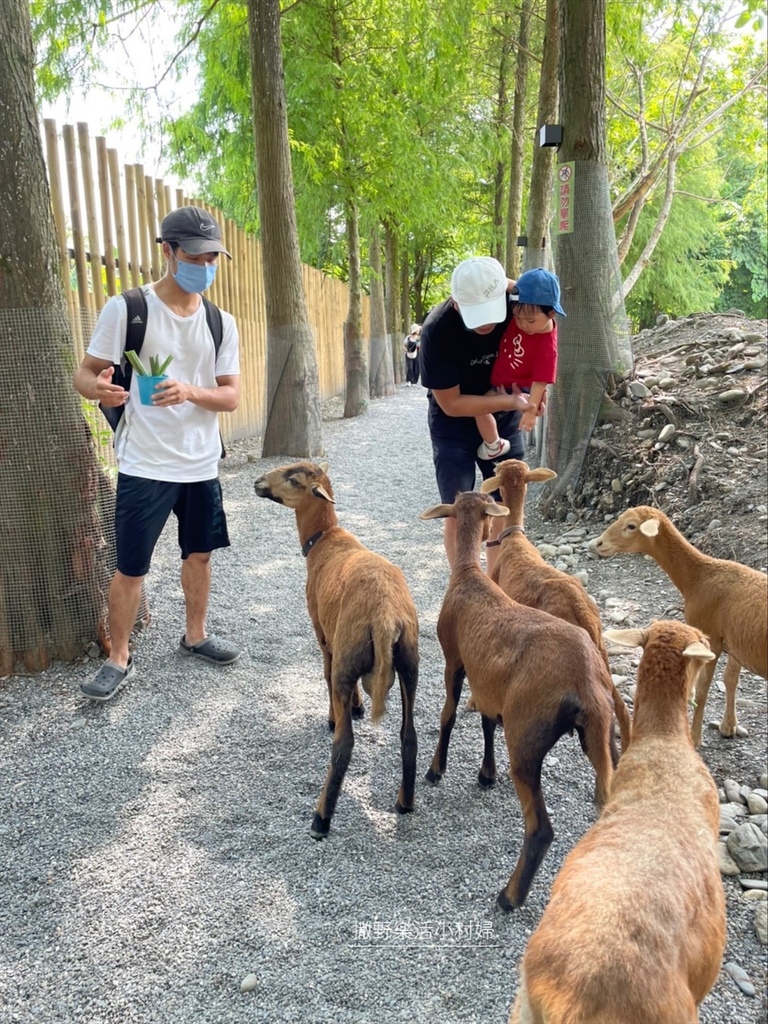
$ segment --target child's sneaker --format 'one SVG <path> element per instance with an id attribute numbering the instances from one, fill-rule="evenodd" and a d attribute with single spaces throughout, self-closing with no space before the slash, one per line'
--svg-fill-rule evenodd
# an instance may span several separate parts
<path id="1" fill-rule="evenodd" d="M 510 451 L 510 442 L 506 439 L 500 438 L 492 444 L 482 442 L 477 451 L 479 459 L 490 460 L 496 459 L 506 454 Z"/>

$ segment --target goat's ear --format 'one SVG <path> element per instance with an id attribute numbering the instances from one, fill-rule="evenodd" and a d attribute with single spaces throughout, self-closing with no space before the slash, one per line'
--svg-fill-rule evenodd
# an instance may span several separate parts
<path id="1" fill-rule="evenodd" d="M 491 517 L 500 517 L 509 515 L 509 509 L 505 506 L 497 504 L 494 502 L 487 504 L 484 508 L 484 515 Z"/>
<path id="2" fill-rule="evenodd" d="M 454 506 L 450 504 L 440 504 L 429 508 L 420 514 L 419 518 L 423 520 L 427 520 L 450 517 L 454 515 Z"/>
<path id="3" fill-rule="evenodd" d="M 557 473 L 550 469 L 543 467 L 539 467 L 529 471 L 526 476 L 526 482 L 529 483 L 544 482 L 557 478 Z"/>
<path id="4" fill-rule="evenodd" d="M 335 500 L 328 493 L 319 483 L 312 486 L 311 490 L 314 495 L 335 505 Z"/>
<path id="5" fill-rule="evenodd" d="M 659 520 L 652 518 L 641 523 L 639 529 L 642 534 L 648 537 L 654 537 L 658 535 L 659 531 Z"/>
<path id="6" fill-rule="evenodd" d="M 696 658 L 705 661 L 711 661 L 716 657 L 709 648 L 701 642 L 695 641 L 688 645 L 683 652 L 683 657 L 690 658 Z"/>
<path id="7" fill-rule="evenodd" d="M 321 462 L 323 463 L 318 463 L 318 466 L 323 473 L 327 473 L 329 467 L 329 463 L 327 462 Z"/>
<path id="8" fill-rule="evenodd" d="M 647 639 L 647 631 L 639 629 L 610 629 L 603 632 L 604 639 L 622 646 L 635 647 L 645 647 Z"/>
<path id="9" fill-rule="evenodd" d="M 499 488 L 501 484 L 501 480 L 499 476 L 494 475 L 494 476 L 481 482 L 480 491 L 483 493 L 491 493 Z"/>

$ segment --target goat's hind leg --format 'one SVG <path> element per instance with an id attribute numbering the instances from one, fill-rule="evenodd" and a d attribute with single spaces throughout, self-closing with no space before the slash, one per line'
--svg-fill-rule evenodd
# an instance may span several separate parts
<path id="1" fill-rule="evenodd" d="M 723 675 L 723 679 L 726 695 L 726 707 L 724 716 L 719 726 L 719 731 L 724 738 L 734 738 L 737 734 L 738 724 L 736 710 L 736 691 L 742 666 L 732 655 L 728 655 Z M 745 732 L 742 726 L 742 735 Z"/>
<path id="2" fill-rule="evenodd" d="M 311 837 L 321 839 L 327 836 L 343 780 L 350 761 L 354 744 L 351 716 L 351 692 L 340 693 L 337 685 L 333 687 L 333 710 L 335 725 L 330 764 L 323 789 L 320 795 L 310 830 Z"/>
<path id="3" fill-rule="evenodd" d="M 496 719 L 482 715 L 482 726 L 484 737 L 484 757 L 478 775 L 478 782 L 481 788 L 488 789 L 495 785 L 497 778 L 497 773 L 495 759 L 495 743 Z"/>
<path id="4" fill-rule="evenodd" d="M 413 709 L 416 687 L 416 672 L 398 672 L 401 690 L 402 710 L 402 722 L 400 731 L 402 766 L 402 782 L 394 809 L 401 814 L 413 811 L 414 799 L 417 747 L 417 739 L 413 716 Z"/>
<path id="5" fill-rule="evenodd" d="M 497 904 L 501 910 L 508 911 L 523 905 L 534 877 L 554 837 L 554 832 L 546 808 L 541 788 L 541 767 L 545 754 L 554 745 L 554 741 L 536 750 L 526 749 L 519 741 L 514 745 L 507 740 L 510 757 L 510 772 L 522 809 L 525 827 L 524 843 L 516 865 L 505 887 L 497 896 Z"/>
<path id="6" fill-rule="evenodd" d="M 712 650 L 718 656 L 713 660 L 705 663 L 700 670 L 695 683 L 694 711 L 691 729 L 693 743 L 698 749 L 701 745 L 703 720 L 706 702 L 719 658 L 720 650 Z"/>
<path id="7" fill-rule="evenodd" d="M 613 753 L 615 749 L 615 741 L 612 711 L 608 706 L 603 706 L 598 712 L 595 708 L 588 718 L 580 713 L 575 724 L 582 748 L 595 769 L 596 777 L 594 799 L 597 806 L 601 809 L 607 801 L 610 791 L 614 768 Z"/>
<path id="8" fill-rule="evenodd" d="M 457 706 L 460 699 L 465 672 L 463 664 L 460 662 L 449 666 L 446 662 L 445 674 L 446 699 L 441 715 L 440 733 L 436 750 L 430 767 L 426 773 L 425 778 L 431 783 L 438 783 L 446 771 L 448 747 L 451 733 L 455 723 Z"/>

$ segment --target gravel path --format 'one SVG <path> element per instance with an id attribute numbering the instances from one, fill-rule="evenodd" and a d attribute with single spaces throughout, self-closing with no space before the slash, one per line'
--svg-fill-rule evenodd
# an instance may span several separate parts
<path id="1" fill-rule="evenodd" d="M 326 422 L 328 455 L 341 523 L 404 569 L 421 616 L 421 675 L 415 715 L 419 741 L 416 813 L 399 819 L 392 810 L 399 779 L 399 698 L 393 689 L 382 727 L 355 723 L 355 749 L 328 839 L 318 844 L 308 836 L 311 816 L 328 764 L 327 702 L 320 657 L 304 604 L 305 569 L 291 511 L 254 498 L 253 479 L 284 460 L 245 461 L 241 444 L 222 476 L 233 547 L 216 555 L 209 628 L 240 644 L 245 652 L 236 666 L 220 669 L 177 656 L 183 609 L 175 536 L 166 529 L 150 576 L 151 626 L 137 639 L 137 678 L 111 704 L 93 707 L 76 689 L 94 665 L 56 665 L 38 677 L 5 680 L 0 691 L 0 732 L 3 788 L 0 797 L 0 1018 L 4 1024 L 233 1024 L 237 1022 L 506 1022 L 516 985 L 518 959 L 546 904 L 549 887 L 565 854 L 595 819 L 592 772 L 575 739 L 564 737 L 544 764 L 543 784 L 556 836 L 524 907 L 508 916 L 493 911 L 495 898 L 513 867 L 522 840 L 521 813 L 506 771 L 506 750 L 498 737 L 499 785 L 485 793 L 475 783 L 483 746 L 478 716 L 460 710 L 443 783 L 432 789 L 422 780 L 435 745 L 443 696 L 442 663 L 434 629 L 447 578 L 439 523 L 418 521 L 417 514 L 436 501 L 423 389 L 400 387 L 395 398 L 374 402 L 365 418 Z M 765 1016 L 765 952 L 736 908 L 738 885 L 729 878 L 729 945 L 724 959 L 739 962 L 751 975 L 758 997 L 746 998 L 724 972 L 702 1009 L 702 1024 L 757 1024 Z M 638 564 L 629 560 L 601 567 L 620 596 Z M 655 572 L 656 588 L 640 586 L 660 615 L 675 597 Z M 252 991 L 239 990 L 249 974 Z"/>

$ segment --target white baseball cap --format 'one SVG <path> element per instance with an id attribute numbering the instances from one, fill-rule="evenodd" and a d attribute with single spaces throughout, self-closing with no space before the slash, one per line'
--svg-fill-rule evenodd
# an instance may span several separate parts
<path id="1" fill-rule="evenodd" d="M 466 328 L 472 329 L 493 323 L 500 323 L 505 319 L 507 311 L 506 289 L 507 285 L 507 276 L 499 261 L 491 257 L 471 257 L 460 263 L 453 272 L 451 282 L 451 294 L 458 307 Z"/>

